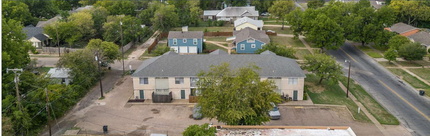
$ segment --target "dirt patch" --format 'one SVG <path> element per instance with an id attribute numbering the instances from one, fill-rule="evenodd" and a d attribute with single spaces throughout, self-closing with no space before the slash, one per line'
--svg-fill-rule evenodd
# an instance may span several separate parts
<path id="1" fill-rule="evenodd" d="M 324 91 L 325 89 L 323 86 L 319 85 L 315 85 L 314 83 L 306 82 L 305 81 L 305 85 L 307 85 L 309 91 L 313 93 L 320 93 Z"/>
<path id="2" fill-rule="evenodd" d="M 143 120 L 144 123 L 146 121 L 153 118 L 154 117 L 148 117 L 144 119 Z"/>
<path id="3" fill-rule="evenodd" d="M 152 109 L 150 110 L 154 113 L 152 114 L 159 114 L 161 112 L 157 109 Z"/>

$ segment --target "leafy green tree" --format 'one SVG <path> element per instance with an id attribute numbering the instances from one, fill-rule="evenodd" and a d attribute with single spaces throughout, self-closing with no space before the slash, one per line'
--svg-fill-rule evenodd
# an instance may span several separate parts
<path id="1" fill-rule="evenodd" d="M 84 39 L 89 39 L 94 36 L 96 30 L 94 28 L 94 21 L 92 20 L 92 16 L 90 13 L 86 12 L 78 12 L 73 14 L 68 17 L 69 22 L 76 24 L 79 31 Z"/>
<path id="2" fill-rule="evenodd" d="M 399 50 L 401 46 L 402 46 L 408 43 L 412 43 L 411 42 L 407 37 L 401 35 L 397 35 L 392 37 L 391 37 L 389 41 L 388 42 L 388 46 L 393 49 L 395 50 Z"/>
<path id="3" fill-rule="evenodd" d="M 203 11 L 198 7 L 192 7 L 190 10 L 190 16 L 191 24 L 195 25 L 193 26 L 197 26 L 199 25 L 200 17 L 203 13 Z"/>
<path id="4" fill-rule="evenodd" d="M 84 48 L 91 51 L 95 55 L 99 57 L 99 59 L 105 62 L 112 63 L 116 60 L 118 60 L 120 57 L 121 51 L 120 53 L 118 45 L 114 44 L 113 42 L 109 42 L 103 41 L 99 39 L 91 39 L 87 46 Z"/>
<path id="5" fill-rule="evenodd" d="M 303 31 L 303 24 L 302 24 L 304 12 L 300 9 L 298 8 L 294 10 L 293 11 L 286 15 L 286 19 L 289 23 L 291 25 L 289 29 L 293 31 L 294 37 L 296 39 L 298 39 L 299 35 L 301 35 Z"/>
<path id="6" fill-rule="evenodd" d="M 126 15 L 130 15 L 134 16 L 135 14 L 136 6 L 133 2 L 129 1 L 115 1 L 113 5 L 105 8 L 110 12 L 111 15 L 120 15 L 124 14 Z"/>
<path id="7" fill-rule="evenodd" d="M 302 67 L 306 70 L 313 73 L 318 77 L 320 78 L 319 84 L 321 84 L 323 80 L 324 79 L 328 80 L 329 85 L 330 84 L 337 84 L 339 79 L 342 75 L 342 67 L 338 64 L 337 64 L 335 59 L 325 54 L 315 54 L 311 55 L 306 55 L 305 58 L 305 63 Z"/>
<path id="8" fill-rule="evenodd" d="M 109 12 L 103 7 L 95 7 L 90 11 L 91 17 L 92 15 L 92 19 L 94 22 L 94 26 L 96 33 L 96 37 L 101 37 L 103 33 L 103 24 L 107 21 L 107 17 L 109 14 Z"/>
<path id="9" fill-rule="evenodd" d="M 421 43 L 417 42 L 413 43 L 409 43 L 401 46 L 399 49 L 398 53 L 400 57 L 402 57 L 407 60 L 422 60 L 425 55 L 427 54 L 426 52 L 426 48 L 421 45 Z"/>
<path id="10" fill-rule="evenodd" d="M 78 3 L 85 6 L 86 5 L 91 5 L 95 4 L 98 0 L 80 0 Z"/>
<path id="11" fill-rule="evenodd" d="M 223 1 L 221 0 L 200 0 L 199 5 L 200 3 L 199 7 L 203 10 L 218 10 L 223 8 L 225 6 L 223 5 L 222 4 Z"/>
<path id="12" fill-rule="evenodd" d="M 68 11 L 63 11 L 61 10 L 59 11 L 60 17 L 57 19 L 61 22 L 67 22 L 68 20 L 68 18 L 70 15 Z"/>
<path id="13" fill-rule="evenodd" d="M 272 7 L 269 8 L 269 12 L 270 12 L 272 18 L 276 18 L 277 21 L 282 21 L 282 30 L 284 29 L 285 19 L 285 15 L 289 13 L 295 9 L 295 5 L 293 1 L 287 0 L 289 1 L 277 1 L 273 3 Z"/>
<path id="14" fill-rule="evenodd" d="M 103 38 L 105 41 L 114 42 L 119 41 L 121 36 L 120 21 L 122 22 L 122 28 L 124 44 L 126 44 L 131 41 L 135 40 L 139 35 L 139 34 L 144 33 L 144 29 L 139 25 L 141 24 L 140 20 L 135 17 L 129 16 L 122 16 L 124 17 L 116 16 L 108 16 L 107 21 L 103 26 L 104 33 L 103 34 Z"/>
<path id="15" fill-rule="evenodd" d="M 60 44 L 68 43 L 70 48 L 76 41 L 77 41 L 81 39 L 82 35 L 80 32 L 78 27 L 80 27 L 74 22 L 57 22 L 55 23 L 44 27 L 44 32 L 51 37 L 54 43 L 57 43 L 56 23 L 57 24 L 58 34 Z"/>
<path id="16" fill-rule="evenodd" d="M 384 58 L 388 60 L 389 62 L 394 61 L 396 61 L 397 53 L 397 51 L 393 49 L 391 49 L 387 50 L 384 54 Z"/>
<path id="17" fill-rule="evenodd" d="M 59 60 L 56 65 L 58 67 L 62 67 L 69 68 L 70 70 L 70 76 L 73 77 L 73 81 L 79 81 L 81 87 L 88 88 L 92 86 L 95 80 L 96 82 L 98 75 L 98 73 L 97 64 L 94 58 L 94 54 L 89 50 L 79 50 L 77 51 L 65 54 Z"/>
<path id="18" fill-rule="evenodd" d="M 324 0 L 310 0 L 309 2 L 308 0 L 307 7 L 310 8 L 316 9 L 323 6 L 325 2 Z"/>
<path id="19" fill-rule="evenodd" d="M 343 36 L 343 28 L 339 27 L 341 26 L 323 14 L 319 14 L 315 19 L 316 20 L 307 20 L 312 23 L 311 24 L 310 26 L 305 27 L 305 31 L 304 35 L 310 40 L 315 43 L 318 48 L 322 48 L 321 49 L 322 52 L 324 47 L 328 50 L 334 49 L 333 50 L 337 49 L 344 44 L 345 40 Z M 312 26 L 314 27 L 309 27 Z M 331 29 L 326 29 L 329 28 Z"/>
<path id="20" fill-rule="evenodd" d="M 106 41 L 111 42 L 115 42 L 119 40 L 120 38 L 120 20 L 118 16 L 108 16 L 107 18 L 107 22 L 103 24 L 103 39 Z"/>
<path id="21" fill-rule="evenodd" d="M 256 71 L 260 69 L 253 64 L 233 70 L 231 70 L 228 63 L 223 63 L 218 66 L 212 66 L 208 72 L 200 72 L 198 75 L 199 80 L 197 84 L 199 90 L 201 90 L 198 95 L 198 100 L 199 104 L 202 108 L 201 111 L 204 116 L 210 119 L 216 119 L 220 122 L 226 123 L 228 125 L 261 125 L 271 120 L 270 119 L 267 112 L 274 107 L 269 103 L 277 103 L 281 102 L 280 95 L 274 91 L 277 88 L 273 81 L 267 80 L 261 80 L 257 72 Z"/>
<path id="22" fill-rule="evenodd" d="M 261 13 L 268 12 L 268 10 L 273 4 L 276 0 L 251 0 L 251 5 L 254 6 L 255 6 L 256 10 L 257 10 Z"/>
<path id="23" fill-rule="evenodd" d="M 354 4 L 352 12 L 352 14 L 356 15 L 353 21 L 355 26 L 353 28 L 353 33 L 351 33 L 351 37 L 349 39 L 355 42 L 360 42 L 364 47 L 364 45 L 374 41 L 375 40 L 374 38 L 376 37 L 375 32 L 379 30 L 382 31 L 383 29 L 382 27 L 378 27 L 374 24 L 372 23 L 376 22 L 374 20 L 375 12 L 374 8 L 370 7 L 370 3 L 371 2 L 362 0 L 358 3 Z"/>
<path id="24" fill-rule="evenodd" d="M 269 43 L 269 44 L 263 46 L 262 48 L 255 51 L 256 54 L 259 54 L 267 50 L 268 50 L 275 53 L 276 55 L 285 57 L 290 58 L 296 59 L 297 58 L 294 54 L 296 53 L 296 51 L 295 49 L 291 47 L 281 46 L 273 43 Z"/>
<path id="25" fill-rule="evenodd" d="M 175 7 L 172 5 L 161 5 L 156 11 L 153 18 L 151 18 L 151 21 L 156 31 L 158 29 L 165 32 L 178 25 L 177 24 L 177 23 L 179 20 L 178 16 L 175 11 Z"/>
<path id="26" fill-rule="evenodd" d="M 23 2 L 27 4 L 31 14 L 33 15 L 31 16 L 38 18 L 42 18 L 49 19 L 56 16 L 59 10 L 54 4 L 53 1 L 55 0 L 22 0 Z"/>
<path id="27" fill-rule="evenodd" d="M 2 15 L 6 20 L 11 19 L 18 21 L 25 25 L 31 24 L 34 19 L 32 17 L 28 7 L 25 3 L 18 1 L 2 1 Z"/>
<path id="28" fill-rule="evenodd" d="M 169 48 L 166 44 L 166 46 L 157 46 L 152 52 L 152 54 L 156 55 L 154 56 L 159 56 L 164 54 L 165 53 L 169 51 L 174 51 L 170 49 L 170 46 Z"/>
<path id="29" fill-rule="evenodd" d="M 216 128 L 214 127 L 209 127 L 209 124 L 207 123 L 200 125 L 194 124 L 196 125 L 190 125 L 190 126 L 186 128 L 184 132 L 182 132 L 182 135 L 187 136 L 215 136 L 216 130 Z"/>
<path id="30" fill-rule="evenodd" d="M 415 22 L 420 21 L 428 21 L 428 20 L 430 17 L 430 7 L 425 4 L 422 4 L 418 1 L 397 0 L 396 0 L 392 0 L 389 6 L 393 8 L 394 10 L 394 12 L 397 16 L 397 20 L 404 22 L 410 25 L 415 25 L 415 27 L 417 23 Z"/>
<path id="31" fill-rule="evenodd" d="M 33 50 L 35 48 L 26 40 L 26 35 L 22 30 L 23 27 L 19 22 L 12 19 L 7 20 L 3 18 L 2 21 L 2 71 L 3 75 L 6 71 L 6 68 L 22 68 L 26 66 L 30 61 L 30 58 L 28 52 L 29 50 Z M 5 82 L 5 80 L 2 81 Z"/>
<path id="32" fill-rule="evenodd" d="M 67 11 L 72 10 L 72 6 L 70 2 L 69 4 L 69 0 L 57 0 L 53 1 L 54 6 L 56 6 L 59 10 L 63 10 Z"/>
<path id="33" fill-rule="evenodd" d="M 383 31 L 374 32 L 376 33 L 376 37 L 374 42 L 376 46 L 378 46 L 382 47 L 387 48 L 389 47 L 388 43 L 391 38 L 396 35 L 395 33 L 388 31 L 385 30 Z"/>

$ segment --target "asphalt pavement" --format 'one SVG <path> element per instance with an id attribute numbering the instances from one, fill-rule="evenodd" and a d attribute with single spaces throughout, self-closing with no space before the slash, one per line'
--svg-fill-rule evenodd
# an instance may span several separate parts
<path id="1" fill-rule="evenodd" d="M 58 62 L 59 58 L 60 57 L 32 57 L 32 59 L 35 58 L 37 59 L 37 65 L 40 66 L 51 67 L 55 67 L 55 64 Z M 124 66 L 125 69 L 127 70 L 131 69 L 129 67 L 131 64 L 132 68 L 132 69 L 136 69 L 141 65 L 143 61 L 141 60 L 131 59 L 129 60 L 124 60 L 125 65 Z M 117 70 L 121 70 L 123 69 L 122 60 L 120 61 L 115 61 L 114 64 L 111 64 L 112 69 Z"/>
<path id="2" fill-rule="evenodd" d="M 339 50 L 333 51 L 326 51 L 331 55 L 335 57 L 337 62 L 341 64 L 344 68 L 343 71 L 346 76 L 348 73 L 348 65 L 344 60 L 351 60 L 351 77 L 356 81 L 377 101 L 386 109 L 396 117 L 398 118 L 402 125 L 404 125 L 413 135 L 422 136 L 430 136 L 430 100 L 424 96 L 419 96 L 418 91 L 405 82 L 403 82 L 373 59 L 371 58 L 349 43 L 345 43 Z"/>

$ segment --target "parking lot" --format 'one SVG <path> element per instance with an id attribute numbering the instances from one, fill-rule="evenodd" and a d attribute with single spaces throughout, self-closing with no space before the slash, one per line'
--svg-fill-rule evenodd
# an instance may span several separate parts
<path id="1" fill-rule="evenodd" d="M 205 118 L 201 120 L 194 120 L 189 116 L 192 115 L 193 104 L 185 105 L 158 104 L 146 105 L 127 104 L 127 100 L 132 94 L 132 85 L 131 78 L 128 76 L 122 81 L 116 84 L 115 88 L 109 92 L 104 100 L 99 100 L 94 104 L 73 114 L 78 123 L 74 126 L 81 129 L 80 134 L 101 134 L 103 125 L 108 125 L 110 134 L 117 135 L 140 135 L 152 133 L 167 133 L 170 135 L 180 135 L 185 128 L 192 124 L 215 123 L 213 124 L 222 125 L 215 120 L 210 121 Z M 325 107 L 307 106 L 301 107 L 295 106 L 279 106 L 281 116 L 281 120 L 273 120 L 265 125 L 311 126 L 350 126 L 357 135 L 383 135 L 373 124 L 354 121 L 347 109 L 343 107 Z"/>

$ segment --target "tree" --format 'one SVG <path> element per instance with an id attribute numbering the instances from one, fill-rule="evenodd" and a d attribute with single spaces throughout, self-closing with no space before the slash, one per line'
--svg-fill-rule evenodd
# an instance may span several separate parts
<path id="1" fill-rule="evenodd" d="M 177 26 L 177 22 L 179 21 L 178 15 L 175 12 L 175 7 L 172 5 L 161 5 L 156 11 L 153 18 L 151 18 L 151 21 L 156 31 L 158 29 L 164 32 L 168 31 L 171 28 Z"/>
<path id="2" fill-rule="evenodd" d="M 120 58 L 120 53 L 118 45 L 114 44 L 113 42 L 109 42 L 103 41 L 99 39 L 91 39 L 87 46 L 84 48 L 91 51 L 95 55 L 99 57 L 99 59 L 105 62 L 112 63 Z"/>
<path id="3" fill-rule="evenodd" d="M 270 120 L 267 112 L 274 107 L 269 103 L 277 103 L 281 102 L 280 95 L 274 91 L 277 88 L 273 81 L 267 80 L 261 80 L 256 70 L 260 69 L 252 64 L 246 67 L 242 67 L 231 71 L 228 63 L 223 63 L 218 66 L 212 66 L 208 72 L 200 72 L 198 75 L 199 80 L 197 84 L 198 90 L 202 90 L 198 94 L 198 104 L 202 107 L 201 112 L 204 116 L 210 119 L 216 119 L 220 122 L 226 123 L 228 125 L 261 125 Z"/>
<path id="4" fill-rule="evenodd" d="M 375 16 L 375 12 L 374 8 L 370 7 L 370 3 L 371 2 L 362 0 L 358 3 L 354 4 L 353 8 L 352 13 L 355 17 L 353 21 L 355 26 L 354 26 L 351 34 L 349 39 L 355 42 L 360 42 L 364 47 L 364 45 L 374 41 L 376 36 L 375 33 L 379 29 L 380 32 L 384 29 L 381 27 L 379 27 L 372 23 L 376 23 L 373 17 Z"/>
<path id="5" fill-rule="evenodd" d="M 136 6 L 133 2 L 129 1 L 115 1 L 113 5 L 108 7 L 105 7 L 109 12 L 112 15 L 121 15 L 125 14 L 126 15 L 130 15 L 134 16 L 135 14 Z"/>
<path id="6" fill-rule="evenodd" d="M 107 21 L 107 17 L 109 14 L 109 12 L 103 7 L 95 7 L 90 11 L 91 17 L 92 15 L 92 19 L 94 22 L 94 26 L 96 33 L 96 37 L 101 37 L 103 33 L 102 27 L 103 29 L 103 24 Z"/>
<path id="7" fill-rule="evenodd" d="M 302 20 L 303 22 L 303 11 L 300 9 L 298 8 L 294 10 L 293 11 L 286 15 L 286 19 L 289 23 L 291 25 L 289 29 L 293 31 L 294 37 L 296 39 L 298 39 L 299 35 L 301 35 L 303 31 Z"/>
<path id="8" fill-rule="evenodd" d="M 276 55 L 285 57 L 290 58 L 296 59 L 297 58 L 294 54 L 296 53 L 296 50 L 292 47 L 281 46 L 273 43 L 269 43 L 269 44 L 263 46 L 262 48 L 255 51 L 256 54 L 259 54 L 267 50 L 268 50 L 275 53 Z"/>
<path id="9" fill-rule="evenodd" d="M 413 43 L 409 43 L 404 45 L 400 47 L 398 53 L 400 57 L 402 57 L 407 60 L 422 60 L 425 55 L 427 54 L 426 52 L 426 48 L 421 45 L 421 43 L 417 42 Z"/>
<path id="10" fill-rule="evenodd" d="M 295 5 L 293 1 L 287 0 L 289 1 L 277 1 L 273 3 L 272 7 L 269 8 L 269 12 L 270 12 L 272 18 L 276 18 L 277 21 L 282 21 L 282 30 L 284 29 L 285 19 L 285 15 L 289 13 L 295 9 Z"/>
<path id="11" fill-rule="evenodd" d="M 324 0 L 310 0 L 309 2 L 308 0 L 307 7 L 310 8 L 316 9 L 323 6 L 325 2 Z"/>
<path id="12" fill-rule="evenodd" d="M 315 43 L 318 48 L 322 48 L 321 49 L 322 52 L 324 47 L 328 50 L 334 49 L 333 50 L 337 49 L 344 44 L 345 40 L 343 36 L 343 28 L 339 27 L 341 26 L 323 14 L 318 14 L 315 20 L 307 20 L 311 23 L 310 26 L 306 26 L 304 35 L 310 40 Z M 306 13 L 305 16 L 307 15 Z M 329 29 L 326 28 L 331 28 Z"/>
<path id="13" fill-rule="evenodd" d="M 2 14 L 4 18 L 5 19 L 7 20 L 12 19 L 16 21 L 18 21 L 24 25 L 26 25 L 31 24 L 34 19 L 32 17 L 28 7 L 25 3 L 18 1 L 2 1 Z"/>
<path id="14" fill-rule="evenodd" d="M 375 42 L 374 42 L 376 46 L 378 46 L 382 47 L 387 48 L 389 47 L 388 43 L 391 38 L 396 35 L 395 33 L 388 31 L 384 30 L 384 31 L 375 32 L 376 34 Z"/>
<path id="15" fill-rule="evenodd" d="M 68 18 L 70 15 L 68 11 L 61 11 L 63 10 L 59 11 L 60 17 L 57 19 L 61 22 L 67 22 L 68 20 Z"/>
<path id="16" fill-rule="evenodd" d="M 58 9 L 54 4 L 53 1 L 55 0 L 22 0 L 28 7 L 32 16 L 38 18 L 42 18 L 49 19 L 56 16 L 59 10 Z"/>
<path id="17" fill-rule="evenodd" d="M 337 64 L 335 59 L 325 54 L 316 54 L 312 55 L 306 55 L 305 58 L 305 63 L 302 68 L 313 73 L 318 77 L 320 78 L 319 84 L 321 84 L 324 78 L 327 80 L 329 84 L 337 84 L 337 83 L 343 72 L 342 71 L 341 72 L 342 68 L 339 64 Z"/>
<path id="18" fill-rule="evenodd" d="M 104 40 L 110 42 L 115 42 L 119 40 L 120 38 L 120 20 L 118 16 L 108 16 L 107 18 L 107 22 L 103 24 L 103 31 L 104 29 L 103 38 Z"/>
<path id="19" fill-rule="evenodd" d="M 391 37 L 389 41 L 388 42 L 388 46 L 393 49 L 395 50 L 399 50 L 399 48 L 403 45 L 408 44 L 406 43 L 411 43 L 411 41 L 406 37 L 401 35 L 398 35 Z"/>
<path id="20" fill-rule="evenodd" d="M 391 49 L 387 50 L 384 54 L 384 58 L 388 60 L 389 62 L 394 61 L 396 61 L 397 53 L 397 51 L 393 49 Z"/>
<path id="21" fill-rule="evenodd" d="M 216 130 L 216 128 L 214 127 L 209 127 L 209 125 L 210 124 L 206 123 L 201 125 L 200 126 L 196 124 L 194 125 L 190 125 L 190 126 L 186 128 L 184 132 L 182 132 L 182 135 L 187 136 L 215 136 Z"/>
<path id="22" fill-rule="evenodd" d="M 56 26 L 55 26 L 57 23 L 58 35 L 60 43 L 60 44 L 64 44 L 66 41 L 69 45 L 70 48 L 76 41 L 77 41 L 81 39 L 82 35 L 79 30 L 78 27 L 78 25 L 73 22 L 57 22 L 54 24 L 49 25 L 45 27 L 44 28 L 44 32 L 51 37 L 54 43 L 57 43 L 57 38 Z"/>
<path id="23" fill-rule="evenodd" d="M 251 5 L 255 6 L 256 10 L 257 10 L 261 13 L 267 12 L 269 8 L 273 5 L 274 1 L 277 1 L 275 0 L 251 0 Z"/>
<path id="24" fill-rule="evenodd" d="M 423 3 L 419 1 L 414 1 L 398 0 L 394 0 L 392 1 L 391 1 L 389 6 L 393 8 L 394 10 L 394 12 L 397 16 L 397 20 L 400 21 L 407 23 L 407 24 L 417 26 L 417 22 L 420 21 L 428 21 L 429 18 L 430 20 L 430 7 L 424 3 Z"/>
<path id="25" fill-rule="evenodd" d="M 200 16 L 202 15 L 203 11 L 198 7 L 192 7 L 190 10 L 190 18 L 191 22 L 194 26 L 198 26 L 200 24 L 198 24 L 200 20 Z"/>
<path id="26" fill-rule="evenodd" d="M 94 25 L 94 21 L 92 20 L 92 16 L 90 13 L 86 12 L 78 12 L 69 16 L 68 21 L 75 24 L 78 26 L 78 29 L 84 39 L 89 39 L 94 36 L 95 32 Z"/>
<path id="27" fill-rule="evenodd" d="M 30 61 L 30 57 L 28 53 L 29 50 L 33 50 L 34 48 L 26 39 L 26 35 L 22 30 L 23 27 L 19 22 L 12 19 L 7 20 L 3 18 L 2 21 L 2 73 L 5 74 L 5 73 L 6 68 L 22 68 L 26 66 Z M 2 81 L 5 82 L 5 80 Z"/>
<path id="28" fill-rule="evenodd" d="M 169 51 L 174 51 L 170 49 L 170 46 L 169 48 L 166 44 L 166 46 L 157 46 L 156 49 L 155 48 L 152 52 L 152 54 L 155 54 L 157 56 L 163 55 L 165 53 Z"/>
<path id="29" fill-rule="evenodd" d="M 97 64 L 94 58 L 94 57 L 93 53 L 89 50 L 80 50 L 73 52 L 62 55 L 56 65 L 58 67 L 62 67 L 69 68 L 70 70 L 70 76 L 73 77 L 73 81 L 79 81 L 80 83 L 81 84 L 78 84 L 84 88 L 88 88 L 92 86 L 95 80 L 96 82 L 98 75 L 98 73 Z"/>

